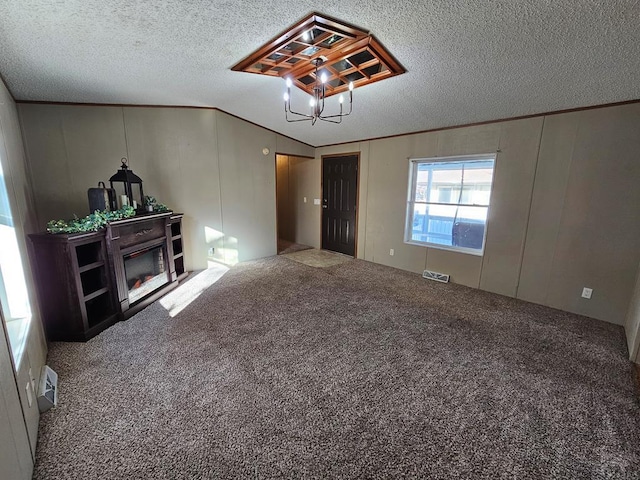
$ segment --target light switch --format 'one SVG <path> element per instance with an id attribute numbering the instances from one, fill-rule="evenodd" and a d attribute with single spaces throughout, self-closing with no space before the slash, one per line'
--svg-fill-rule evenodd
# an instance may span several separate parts
<path id="1" fill-rule="evenodd" d="M 305 197 L 307 196 L 303 197 L 303 202 L 306 203 L 307 203 L 307 197 Z"/>
<path id="2" fill-rule="evenodd" d="M 32 405 L 33 400 L 32 396 L 31 381 L 27 382 L 25 389 L 26 389 L 26 393 L 28 401 L 28 406 L 31 407 Z"/>
<path id="3" fill-rule="evenodd" d="M 314 205 L 319 205 L 321 204 L 320 199 L 314 199 Z"/>
<path id="4" fill-rule="evenodd" d="M 36 392 L 36 380 L 32 373 L 32 369 L 30 366 L 28 373 L 29 377 L 31 381 L 31 386 L 34 393 Z"/>

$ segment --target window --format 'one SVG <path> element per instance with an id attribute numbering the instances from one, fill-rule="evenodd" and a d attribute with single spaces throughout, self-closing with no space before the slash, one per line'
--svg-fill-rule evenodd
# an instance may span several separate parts
<path id="1" fill-rule="evenodd" d="M 483 254 L 495 159 L 495 154 L 458 157 L 449 157 L 411 160 L 406 224 L 405 231 L 405 242 L 408 243 L 464 252 L 479 255 Z"/>
<path id="2" fill-rule="evenodd" d="M 9 341 L 16 366 L 18 363 L 25 345 L 28 328 L 31 318 L 31 312 L 20 252 L 11 212 L 7 190 L 1 164 L 0 165 L 0 302 L 2 309 L 2 315 L 6 324 Z"/>

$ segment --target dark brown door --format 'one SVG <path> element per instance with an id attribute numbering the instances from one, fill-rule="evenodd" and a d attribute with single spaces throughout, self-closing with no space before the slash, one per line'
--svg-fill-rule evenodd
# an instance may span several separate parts
<path id="1" fill-rule="evenodd" d="M 331 157 L 323 158 L 322 163 L 323 172 L 322 181 L 323 189 L 322 210 L 322 248 L 352 256 L 355 254 L 356 209 L 357 193 L 357 177 L 358 155 L 347 155 L 349 156 Z"/>

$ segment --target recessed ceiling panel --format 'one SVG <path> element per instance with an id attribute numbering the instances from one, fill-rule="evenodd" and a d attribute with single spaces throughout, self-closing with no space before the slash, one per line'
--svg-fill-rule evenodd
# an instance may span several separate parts
<path id="1" fill-rule="evenodd" d="M 315 82 L 315 60 L 322 57 L 323 67 L 321 71 L 327 75 L 326 97 L 348 90 L 349 82 L 353 82 L 355 87 L 361 86 L 404 73 L 406 71 L 385 48 L 368 32 L 337 20 L 312 14 L 276 37 L 234 66 L 231 70 L 281 77 L 288 77 L 300 88 L 312 95 Z"/>

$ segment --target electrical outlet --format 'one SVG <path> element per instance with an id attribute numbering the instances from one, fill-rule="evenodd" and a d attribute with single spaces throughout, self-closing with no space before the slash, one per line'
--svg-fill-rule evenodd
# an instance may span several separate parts
<path id="1" fill-rule="evenodd" d="M 389 255 L 392 256 L 394 256 L 394 249 L 390 249 Z"/>
<path id="2" fill-rule="evenodd" d="M 593 291 L 593 289 L 585 287 L 584 286 L 582 293 L 582 298 L 589 299 L 591 299 Z"/>

